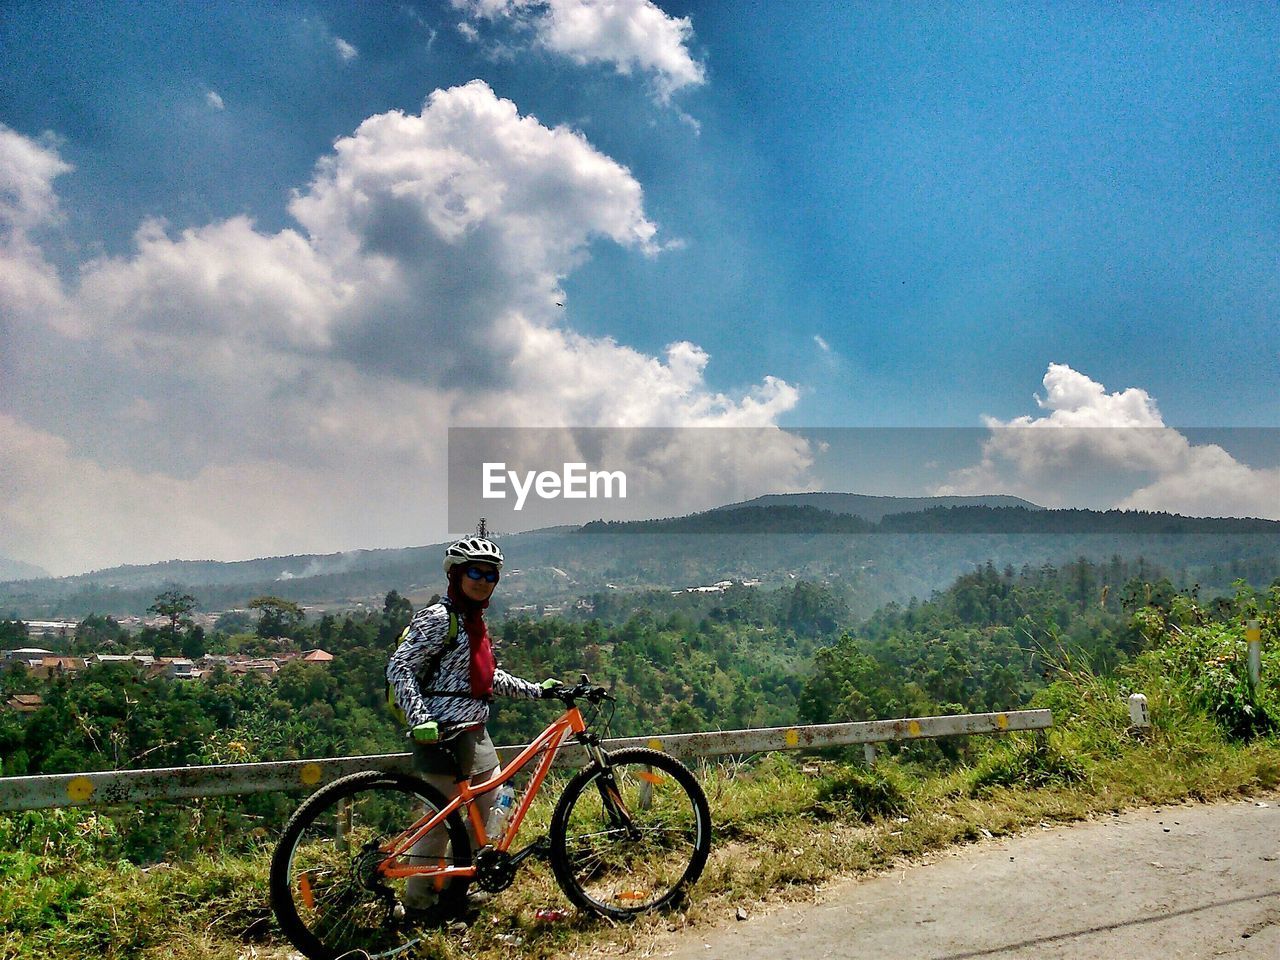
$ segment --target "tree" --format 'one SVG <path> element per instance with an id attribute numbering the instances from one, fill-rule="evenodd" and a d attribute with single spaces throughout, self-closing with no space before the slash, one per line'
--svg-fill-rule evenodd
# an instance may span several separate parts
<path id="1" fill-rule="evenodd" d="M 159 594 L 148 608 L 148 612 L 169 619 L 169 634 L 176 638 L 179 627 L 186 628 L 191 625 L 190 613 L 199 605 L 196 598 L 188 594 L 181 592 L 180 588 L 173 587 Z"/>
<path id="2" fill-rule="evenodd" d="M 223 613 L 218 617 L 213 626 L 215 632 L 229 635 L 249 632 L 254 626 L 252 618 L 247 612 L 240 610 L 231 610 Z"/>
<path id="3" fill-rule="evenodd" d="M 78 651 L 95 651 L 105 649 L 113 649 L 128 639 L 128 631 L 110 616 L 102 616 L 91 613 L 78 624 L 75 633 L 75 639 L 71 649 Z"/>
<path id="4" fill-rule="evenodd" d="M 0 620 L 0 645 L 7 647 L 11 645 L 15 647 L 25 646 L 28 640 L 28 629 L 25 623 L 17 619 L 11 620 Z"/>
<path id="5" fill-rule="evenodd" d="M 180 650 L 182 643 L 182 631 L 189 631 L 193 624 L 189 615 L 198 605 L 197 600 L 189 594 L 183 593 L 180 588 L 172 587 L 157 596 L 152 605 L 148 608 L 148 612 L 168 619 L 168 626 L 161 629 L 155 643 L 156 655 L 171 655 Z"/>
<path id="6" fill-rule="evenodd" d="M 271 639 L 292 637 L 305 618 L 305 614 L 298 603 L 274 596 L 260 596 L 251 600 L 248 605 L 252 609 L 258 610 L 260 615 L 257 627 L 258 636 L 265 639 Z"/>
<path id="7" fill-rule="evenodd" d="M 207 651 L 204 629 L 198 624 L 188 630 L 181 643 L 180 649 L 183 656 L 189 659 L 196 660 L 204 656 Z"/>

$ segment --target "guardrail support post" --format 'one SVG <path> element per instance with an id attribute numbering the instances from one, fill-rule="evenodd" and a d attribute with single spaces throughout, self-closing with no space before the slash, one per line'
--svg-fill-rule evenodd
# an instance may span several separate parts
<path id="1" fill-rule="evenodd" d="M 1256 691 L 1260 681 L 1261 645 L 1261 635 L 1260 622 L 1255 619 L 1247 622 L 1245 631 L 1248 650 L 1248 666 L 1251 688 Z"/>
<path id="2" fill-rule="evenodd" d="M 640 809 L 645 810 L 651 809 L 653 788 L 650 780 L 642 778 L 641 782 L 639 785 L 638 796 Z M 643 773 L 653 776 L 653 767 L 646 765 L 642 769 Z"/>
<path id="3" fill-rule="evenodd" d="M 864 746 L 864 756 L 865 762 L 869 767 L 875 765 L 877 758 L 877 746 L 873 743 L 866 743 Z"/>
<path id="4" fill-rule="evenodd" d="M 336 849 L 343 852 L 347 851 L 347 842 L 346 838 L 349 834 L 351 829 L 351 803 L 350 798 L 343 798 L 339 803 L 335 827 L 335 837 Z"/>

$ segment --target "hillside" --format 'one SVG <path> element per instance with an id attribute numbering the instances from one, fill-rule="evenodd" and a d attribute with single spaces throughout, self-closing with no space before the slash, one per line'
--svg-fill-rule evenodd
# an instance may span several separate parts
<path id="1" fill-rule="evenodd" d="M 978 506 L 993 507 L 1020 507 L 1032 510 L 1045 509 L 1019 497 L 1004 495 L 913 497 L 879 496 L 834 492 L 807 492 L 805 493 L 769 494 L 746 501 L 725 505 L 715 509 L 734 510 L 742 508 L 784 506 L 807 507 L 838 514 L 849 514 L 875 523 L 892 514 L 910 513 L 939 508 Z"/>
<path id="2" fill-rule="evenodd" d="M 875 871 L 968 841 L 1185 797 L 1206 800 L 1273 788 L 1280 782 L 1280 658 L 1275 645 L 1280 589 L 1238 591 L 1207 603 L 1158 581 L 1110 582 L 1133 571 L 1080 565 L 1056 571 L 976 571 L 926 603 L 882 610 L 816 653 L 799 709 L 830 717 L 922 715 L 956 695 L 967 704 L 1051 708 L 1055 726 L 1046 740 L 1020 736 L 892 745 L 869 769 L 856 749 L 797 761 L 779 754 L 700 766 L 699 775 L 712 804 L 717 836 L 711 862 L 683 911 L 612 926 L 569 911 L 562 920 L 542 920 L 537 911 L 566 905 L 545 865 L 534 859 L 515 886 L 485 907 L 482 922 L 430 932 L 422 955 L 495 960 L 513 955 L 547 959 L 641 950 L 657 936 L 798 897 L 833 876 Z M 20 959 L 158 956 L 203 960 L 253 953 L 282 960 L 290 954 L 269 914 L 264 875 L 277 829 L 300 798 L 278 794 L 115 809 L 65 809 L 0 817 L 0 955 Z M 376 700 L 380 691 L 371 671 L 368 689 L 310 666 L 273 679 L 115 689 L 109 684 L 50 684 L 42 712 L 2 725 L 22 735 L 31 760 L 55 730 L 68 738 L 47 760 L 85 770 L 84 752 L 137 754 L 138 736 L 156 739 L 199 762 L 260 759 L 271 748 L 309 756 L 361 744 L 315 736 L 326 726 L 350 731 L 352 697 Z M 682 719 L 669 696 L 684 687 L 682 702 L 704 713 L 697 726 L 736 722 L 741 699 L 781 706 L 780 692 L 734 671 L 745 664 L 741 642 L 763 625 L 755 648 L 780 648 L 782 675 L 802 676 L 806 652 L 785 649 L 777 618 L 820 613 L 798 589 L 787 604 L 759 604 L 760 591 L 747 590 L 699 622 L 637 614 L 618 630 L 587 625 L 566 642 L 554 620 L 505 629 L 523 673 L 594 655 L 623 703 L 659 709 L 618 718 L 615 734 L 640 724 L 651 734 L 680 728 Z M 326 626 L 357 645 L 332 666 L 367 656 L 371 669 L 385 661 L 384 644 L 404 610 L 389 602 L 386 622 Z M 1261 687 L 1247 686 L 1243 637 L 1248 620 L 1261 620 L 1264 640 Z M 1124 699 L 1136 689 L 1148 696 L 1154 729 L 1144 736 L 1131 731 Z M 530 836 L 545 829 L 559 781 L 531 810 Z M 498 742 L 512 742 L 525 732 L 504 707 Z M 876 686 L 878 665 L 893 665 L 892 684 Z M 62 723 L 55 711 L 92 720 L 90 724 Z M 384 719 L 357 725 L 371 739 Z M 1030 666 L 1020 678 L 1000 671 Z"/>
<path id="3" fill-rule="evenodd" d="M 49 578 L 50 574 L 42 568 L 32 564 L 0 556 L 0 582 L 22 580 Z"/>
<path id="4" fill-rule="evenodd" d="M 558 528 L 504 536 L 501 541 L 509 559 L 495 612 L 534 605 L 559 605 L 606 592 L 688 588 L 729 580 L 757 580 L 775 586 L 801 579 L 829 582 L 856 613 L 866 615 L 883 603 L 927 595 L 988 560 L 1017 567 L 1074 560 L 1147 559 L 1165 568 L 1176 583 L 1224 591 L 1236 577 L 1264 583 L 1280 574 L 1279 523 L 1274 521 L 1184 517 L 1129 511 L 1045 510 L 1032 504 L 943 506 L 919 497 L 911 509 L 870 520 L 853 513 L 822 509 L 813 503 L 727 507 L 683 517 Z M 439 587 L 441 545 L 261 559 L 230 563 L 183 561 L 116 568 L 73 577 L 0 583 L 0 616 L 141 615 L 165 584 L 178 583 L 209 612 L 243 607 L 251 597 L 269 594 L 328 610 L 375 606 L 392 588 L 420 603 Z M 881 508 L 894 498 L 867 498 Z"/>

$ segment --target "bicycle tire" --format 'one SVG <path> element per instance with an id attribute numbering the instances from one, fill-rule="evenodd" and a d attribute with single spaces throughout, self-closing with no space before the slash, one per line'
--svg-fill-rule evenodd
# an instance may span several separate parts
<path id="1" fill-rule="evenodd" d="M 338 779 L 310 796 L 289 819 L 274 850 L 269 873 L 269 891 L 273 911 L 285 936 L 310 960 L 334 960 L 357 946 L 373 957 L 397 954 L 418 938 L 414 924 L 394 917 L 395 904 L 403 895 L 406 881 L 373 877 L 370 867 L 377 861 L 376 843 L 405 829 L 422 815 L 423 804 L 440 811 L 449 801 L 435 788 L 417 777 L 369 770 Z M 471 865 L 471 844 L 466 828 L 456 811 L 442 825 L 446 832 L 439 857 L 459 866 Z M 468 883 L 454 880 L 439 892 L 430 917 L 446 918 L 462 912 Z M 331 920 L 329 908 L 316 906 L 329 900 L 340 913 Z M 342 916 L 355 916 L 346 926 L 334 927 Z M 346 833 L 345 843 L 337 839 L 340 822 Z M 353 914 L 362 903 L 367 909 L 363 917 Z"/>
<path id="2" fill-rule="evenodd" d="M 627 748 L 610 754 L 607 769 L 594 764 L 575 775 L 568 783 L 553 813 L 550 830 L 550 862 L 557 881 L 571 902 L 583 910 L 621 921 L 676 904 L 703 872 L 711 847 L 711 816 L 706 796 L 693 774 L 676 757 L 646 748 Z M 628 827 L 610 823 L 604 793 L 609 772 L 632 821 Z"/>

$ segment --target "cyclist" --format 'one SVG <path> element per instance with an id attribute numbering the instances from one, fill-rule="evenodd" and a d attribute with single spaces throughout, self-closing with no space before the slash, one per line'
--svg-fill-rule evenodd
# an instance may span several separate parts
<path id="1" fill-rule="evenodd" d="M 504 558 L 498 546 L 486 537 L 472 536 L 456 541 L 445 550 L 444 567 L 448 582 L 445 598 L 416 612 L 385 672 L 396 703 L 406 718 L 417 772 L 450 799 L 457 793 L 456 776 L 485 780 L 499 772 L 498 756 L 486 727 L 493 695 L 532 699 L 547 698 L 561 685 L 552 677 L 540 684 L 511 675 L 497 666 L 483 614 L 498 582 Z M 409 878 L 403 905 L 412 912 L 427 911 L 435 904 L 436 891 L 429 880 Z M 486 822 L 494 793 L 476 799 Z M 436 856 L 442 851 L 413 849 L 414 856 Z"/>

